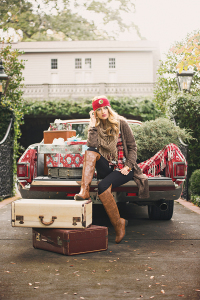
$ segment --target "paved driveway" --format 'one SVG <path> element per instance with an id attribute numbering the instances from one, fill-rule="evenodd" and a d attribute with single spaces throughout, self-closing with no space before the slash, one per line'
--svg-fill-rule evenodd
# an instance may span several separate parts
<path id="1" fill-rule="evenodd" d="M 126 237 L 121 244 L 116 245 L 114 241 L 115 237 L 113 229 L 103 211 L 99 207 L 99 213 L 95 209 L 94 224 L 109 226 L 109 247 L 107 251 L 74 256 L 66 256 L 32 248 L 31 228 L 12 228 L 10 224 L 11 212 L 11 205 L 9 204 L 0 209 L 0 247 L 1 251 L 0 262 L 0 299 L 11 299 L 15 300 L 36 299 L 47 300 L 56 299 L 100 299 L 104 300 L 111 299 L 167 299 L 171 300 L 178 299 L 200 299 L 200 215 L 175 202 L 175 212 L 172 221 L 149 221 L 147 214 L 147 208 L 128 204 L 126 211 L 122 212 L 123 216 L 129 219 L 129 224 Z"/>

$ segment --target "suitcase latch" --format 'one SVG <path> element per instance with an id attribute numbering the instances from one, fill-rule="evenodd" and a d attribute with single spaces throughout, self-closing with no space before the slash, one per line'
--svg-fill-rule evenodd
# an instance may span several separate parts
<path id="1" fill-rule="evenodd" d="M 40 233 L 37 233 L 36 236 L 36 240 L 39 241 L 40 241 Z"/>
<path id="2" fill-rule="evenodd" d="M 60 246 L 62 246 L 62 241 L 58 235 L 57 240 L 57 244 Z"/>
<path id="3" fill-rule="evenodd" d="M 81 222 L 81 218 L 79 217 L 73 217 L 73 223 L 72 223 L 75 227 L 77 224 L 77 222 Z"/>
<path id="4" fill-rule="evenodd" d="M 18 215 L 16 215 L 16 221 L 20 221 L 19 224 L 24 224 L 24 216 Z"/>

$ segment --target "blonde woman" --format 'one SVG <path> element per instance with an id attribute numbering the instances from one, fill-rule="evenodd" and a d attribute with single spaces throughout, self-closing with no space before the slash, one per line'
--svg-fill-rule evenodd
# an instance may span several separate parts
<path id="1" fill-rule="evenodd" d="M 107 213 L 116 233 L 116 243 L 120 243 L 125 234 L 125 227 L 128 223 L 125 219 L 121 218 L 114 198 L 110 190 L 119 186 L 133 179 L 134 171 L 134 167 L 136 163 L 137 155 L 137 146 L 131 129 L 125 119 L 112 110 L 108 99 L 104 96 L 98 96 L 93 99 L 92 103 L 93 109 L 90 113 L 90 124 L 88 132 L 88 138 L 87 143 L 88 149 L 85 153 L 82 176 L 81 188 L 80 193 L 75 195 L 75 200 L 82 200 L 89 199 L 90 197 L 89 191 L 95 168 L 96 167 L 98 179 L 102 179 L 98 185 L 98 195 Z"/>

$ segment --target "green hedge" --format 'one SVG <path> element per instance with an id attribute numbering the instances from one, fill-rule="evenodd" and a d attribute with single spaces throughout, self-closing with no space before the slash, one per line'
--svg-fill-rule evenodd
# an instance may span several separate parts
<path id="1" fill-rule="evenodd" d="M 60 118 L 60 116 L 65 116 L 66 119 L 81 118 L 89 118 L 89 113 L 92 108 L 91 100 L 85 99 L 77 101 L 71 100 L 46 100 L 42 101 L 26 100 L 24 104 L 23 109 L 24 115 L 43 116 L 55 116 L 55 118 Z M 111 104 L 112 108 L 120 114 L 128 118 L 136 118 L 145 121 L 154 119 L 160 116 L 160 112 L 155 107 L 155 105 L 152 101 L 152 97 L 126 97 L 122 98 L 112 97 L 108 97 Z"/>
<path id="2" fill-rule="evenodd" d="M 189 180 L 189 191 L 190 201 L 194 204 L 200 207 L 200 169 L 196 169 L 192 174 Z"/>
<path id="3" fill-rule="evenodd" d="M 194 171 L 191 176 L 189 181 L 190 185 L 190 192 L 192 195 L 196 195 L 200 196 L 200 169 L 198 169 Z"/>
<path id="4" fill-rule="evenodd" d="M 8 127 L 9 124 L 12 117 L 12 110 L 4 105 L 0 104 L 0 121 L 1 119 L 0 124 L 0 140 L 1 142 L 4 137 L 7 131 Z"/>
<path id="5" fill-rule="evenodd" d="M 22 72 L 25 67 L 24 61 L 18 58 L 23 54 L 17 49 L 13 49 L 12 44 L 5 44 L 0 50 L 0 58 L 3 62 L 4 69 L 5 73 L 9 76 L 9 84 L 6 92 L 6 96 L 2 95 L 0 103 L 1 107 L 4 107 L 13 112 L 14 120 L 13 128 L 14 134 L 13 139 L 14 143 L 13 148 L 13 175 L 16 174 L 17 167 L 16 162 L 19 156 L 20 146 L 18 140 L 21 134 L 20 130 L 20 126 L 22 123 L 23 114 L 22 110 L 23 102 L 22 93 L 23 95 L 22 86 L 23 76 Z M 6 113 L 1 108 L 1 115 L 3 115 L 3 119 L 0 119 L 0 124 L 1 122 L 3 130 L 1 133 L 1 138 L 5 134 L 7 126 L 10 120 L 10 115 Z M 13 179 L 13 194 L 15 191 L 15 182 Z M 6 82 L 3 82 L 3 86 L 5 86 Z"/>
<path id="6" fill-rule="evenodd" d="M 190 141 L 189 148 L 189 154 L 188 161 L 189 167 L 188 171 L 189 177 L 193 171 L 200 168 L 200 145 L 199 141 L 200 133 L 200 96 L 193 96 L 189 94 L 188 95 L 184 93 L 180 93 L 180 95 L 171 97 L 168 101 L 168 112 L 171 117 L 175 118 L 177 124 L 182 128 L 191 129 L 191 133 L 194 139 Z"/>
<path id="7" fill-rule="evenodd" d="M 200 206 L 200 196 L 196 195 L 191 195 L 191 199 L 190 199 L 192 203 L 198 206 L 199 208 Z"/>

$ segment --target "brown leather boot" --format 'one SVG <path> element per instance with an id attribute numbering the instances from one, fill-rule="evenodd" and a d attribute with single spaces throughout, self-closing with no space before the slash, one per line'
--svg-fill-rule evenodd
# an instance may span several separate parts
<path id="1" fill-rule="evenodd" d="M 86 151 L 84 156 L 84 160 L 82 174 L 81 189 L 78 195 L 77 193 L 74 197 L 75 200 L 82 200 L 89 199 L 90 197 L 89 191 L 91 182 L 94 174 L 95 169 L 96 161 L 100 159 L 101 155 L 99 153 L 92 151 Z"/>
<path id="2" fill-rule="evenodd" d="M 112 224 L 114 228 L 116 233 L 116 237 L 115 242 L 119 244 L 125 235 L 125 227 L 128 223 L 128 221 L 122 218 L 120 218 L 120 216 L 118 208 L 114 198 L 111 192 L 111 190 L 112 184 L 108 189 L 101 194 L 99 196 L 100 199 Z"/>

